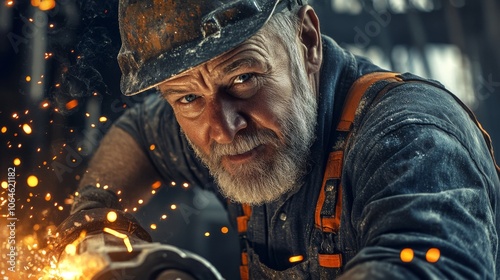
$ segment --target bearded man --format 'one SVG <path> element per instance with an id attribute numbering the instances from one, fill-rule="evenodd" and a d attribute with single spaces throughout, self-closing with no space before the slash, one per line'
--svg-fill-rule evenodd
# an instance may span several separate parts
<path id="1" fill-rule="evenodd" d="M 126 96 L 153 89 L 158 92 L 124 114 L 110 130 L 94 156 L 78 190 L 79 194 L 72 208 L 72 214 L 98 209 L 104 213 L 110 209 L 123 209 L 115 194 L 119 191 L 132 197 L 143 197 L 157 175 L 164 181 L 184 181 L 222 194 L 242 239 L 242 278 L 261 279 L 449 279 L 496 279 L 498 270 L 499 180 L 488 137 L 458 100 L 437 83 L 408 74 L 401 75 L 356 87 L 358 79 L 384 70 L 340 48 L 331 38 L 321 35 L 319 21 L 313 8 L 298 0 L 176 1 L 120 0 L 120 26 L 122 45 L 118 59 L 123 73 L 121 87 Z M 360 93 L 361 103 L 349 108 L 350 92 Z M 343 129 L 343 111 L 351 111 L 354 119 Z M 411 258 L 403 257 L 410 249 Z"/>

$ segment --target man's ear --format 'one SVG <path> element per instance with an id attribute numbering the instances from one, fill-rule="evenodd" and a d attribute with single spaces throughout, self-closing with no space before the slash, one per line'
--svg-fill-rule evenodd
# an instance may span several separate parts
<path id="1" fill-rule="evenodd" d="M 319 20 L 313 8 L 309 5 L 305 5 L 298 11 L 298 15 L 300 22 L 300 27 L 298 36 L 304 49 L 304 54 L 305 64 L 307 67 L 307 73 L 312 74 L 320 71 L 322 60 L 322 45 L 320 29 L 319 24 Z"/>

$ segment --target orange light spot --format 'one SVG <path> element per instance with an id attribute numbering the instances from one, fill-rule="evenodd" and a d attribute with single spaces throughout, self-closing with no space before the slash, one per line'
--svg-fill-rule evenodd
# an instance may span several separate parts
<path id="1" fill-rule="evenodd" d="M 7 1 L 6 5 L 9 6 L 13 6 L 14 2 L 12 1 Z"/>
<path id="2" fill-rule="evenodd" d="M 167 215 L 165 214 L 161 216 L 161 219 L 165 220 L 167 217 Z"/>
<path id="3" fill-rule="evenodd" d="M 304 259 L 302 255 L 298 255 L 296 256 L 292 256 L 289 258 L 289 262 L 292 263 L 299 262 L 303 260 Z"/>
<path id="4" fill-rule="evenodd" d="M 210 232 L 206 232 L 205 231 L 204 236 L 209 237 L 210 236 Z"/>
<path id="5" fill-rule="evenodd" d="M 184 188 L 188 188 L 189 186 L 189 184 L 188 183 L 184 183 L 183 186 Z"/>
<path id="6" fill-rule="evenodd" d="M 117 219 L 117 213 L 115 211 L 111 211 L 107 213 L 107 220 L 110 222 L 115 222 Z"/>
<path id="7" fill-rule="evenodd" d="M 430 263 L 435 263 L 439 260 L 440 256 L 440 250 L 436 248 L 431 248 L 427 251 L 426 256 L 426 260 Z"/>
<path id="8" fill-rule="evenodd" d="M 67 102 L 65 106 L 67 110 L 71 110 L 77 107 L 78 105 L 78 100 L 74 99 L 75 100 L 72 100 L 68 102 Z"/>
<path id="9" fill-rule="evenodd" d="M 1 128 L 1 133 L 6 133 L 8 129 L 7 130 L 7 126 L 6 128 L 5 126 Z"/>
<path id="10" fill-rule="evenodd" d="M 30 134 L 32 133 L 32 127 L 31 129 L 30 125 L 26 124 L 23 124 L 23 128 L 22 126 L 24 132 L 29 135 Z"/>
<path id="11" fill-rule="evenodd" d="M 32 175 L 27 178 L 27 182 L 28 186 L 33 188 L 37 186 L 39 182 L 37 177 L 33 175 Z"/>
<path id="12" fill-rule="evenodd" d="M 169 207 L 173 210 L 174 210 L 178 207 L 174 204 L 173 204 Z"/>
<path id="13" fill-rule="evenodd" d="M 222 226 L 221 231 L 223 234 L 227 234 L 229 230 L 228 227 L 223 227 Z"/>
<path id="14" fill-rule="evenodd" d="M 153 189 L 158 189 L 161 185 L 161 181 L 157 181 L 153 183 L 152 186 Z"/>
<path id="15" fill-rule="evenodd" d="M 108 119 L 104 116 L 101 116 L 99 119 L 100 122 L 106 122 L 107 120 Z"/>
<path id="16" fill-rule="evenodd" d="M 1 182 L 1 186 L 3 189 L 7 189 L 8 187 L 8 182 L 4 181 Z"/>
<path id="17" fill-rule="evenodd" d="M 151 144 L 149 148 L 150 148 L 151 151 L 155 150 L 155 148 L 156 148 L 154 144 Z"/>
<path id="18" fill-rule="evenodd" d="M 142 204 L 145 202 L 141 199 L 139 199 L 138 202 L 138 204 Z"/>
<path id="19" fill-rule="evenodd" d="M 26 82 L 30 82 L 31 81 L 31 77 L 30 76 L 26 76 L 25 78 Z"/>
<path id="20" fill-rule="evenodd" d="M 400 257 L 401 261 L 407 263 L 412 261 L 414 257 L 414 251 L 410 248 L 405 248 L 401 250 Z"/>
<path id="21" fill-rule="evenodd" d="M 13 163 L 15 166 L 19 166 L 21 164 L 21 160 L 19 158 L 15 158 L 13 162 Z"/>
<path id="22" fill-rule="evenodd" d="M 76 254 L 77 249 L 76 246 L 73 244 L 68 244 L 65 248 L 66 255 L 67 254 L 71 256 L 77 255 Z"/>
<path id="23" fill-rule="evenodd" d="M 155 230 L 157 227 L 157 225 L 155 224 L 151 224 L 150 227 L 151 229 Z"/>
<path id="24" fill-rule="evenodd" d="M 48 201 L 52 200 L 51 199 L 51 194 L 49 193 L 48 192 L 45 196 L 45 200 Z"/>

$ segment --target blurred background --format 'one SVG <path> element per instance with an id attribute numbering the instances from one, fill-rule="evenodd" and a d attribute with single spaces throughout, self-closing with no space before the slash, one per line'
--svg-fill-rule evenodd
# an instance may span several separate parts
<path id="1" fill-rule="evenodd" d="M 37 272 L 46 262 L 44 251 L 47 237 L 68 214 L 75 190 L 91 155 L 102 137 L 115 119 L 127 108 L 140 101 L 145 96 L 127 97 L 121 95 L 119 89 L 120 74 L 116 59 L 120 44 L 117 22 L 117 0 L 96 1 L 90 0 L 0 0 L 0 182 L 0 242 L 4 242 L 1 248 L 0 276 L 8 274 L 4 241 L 9 233 L 5 225 L 8 217 L 8 167 L 15 168 L 17 186 L 15 190 L 16 241 L 18 253 L 16 271 L 10 279 L 36 279 Z M 342 46 L 357 54 L 365 56 L 385 68 L 401 72 L 410 72 L 440 81 L 473 109 L 480 121 L 492 136 L 495 150 L 500 152 L 500 0 L 309 0 L 320 17 L 322 33 L 332 37 Z M 148 205 L 137 202 L 137 208 L 129 209 L 151 233 L 155 240 L 184 248 L 206 257 L 230 280 L 238 277 L 238 240 L 221 207 L 213 195 L 200 190 L 186 182 L 164 182 L 151 186 L 156 195 Z"/>

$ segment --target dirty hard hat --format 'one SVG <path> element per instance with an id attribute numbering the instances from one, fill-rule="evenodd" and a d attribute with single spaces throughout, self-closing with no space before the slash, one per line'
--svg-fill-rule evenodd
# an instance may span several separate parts
<path id="1" fill-rule="evenodd" d="M 119 19 L 122 44 L 118 57 L 118 61 L 122 72 L 121 83 L 121 92 L 126 95 L 133 95 L 149 89 L 178 74 L 210 60 L 232 49 L 248 39 L 260 29 L 275 12 L 285 9 L 291 9 L 296 5 L 303 5 L 306 0 L 119 0 Z"/>

